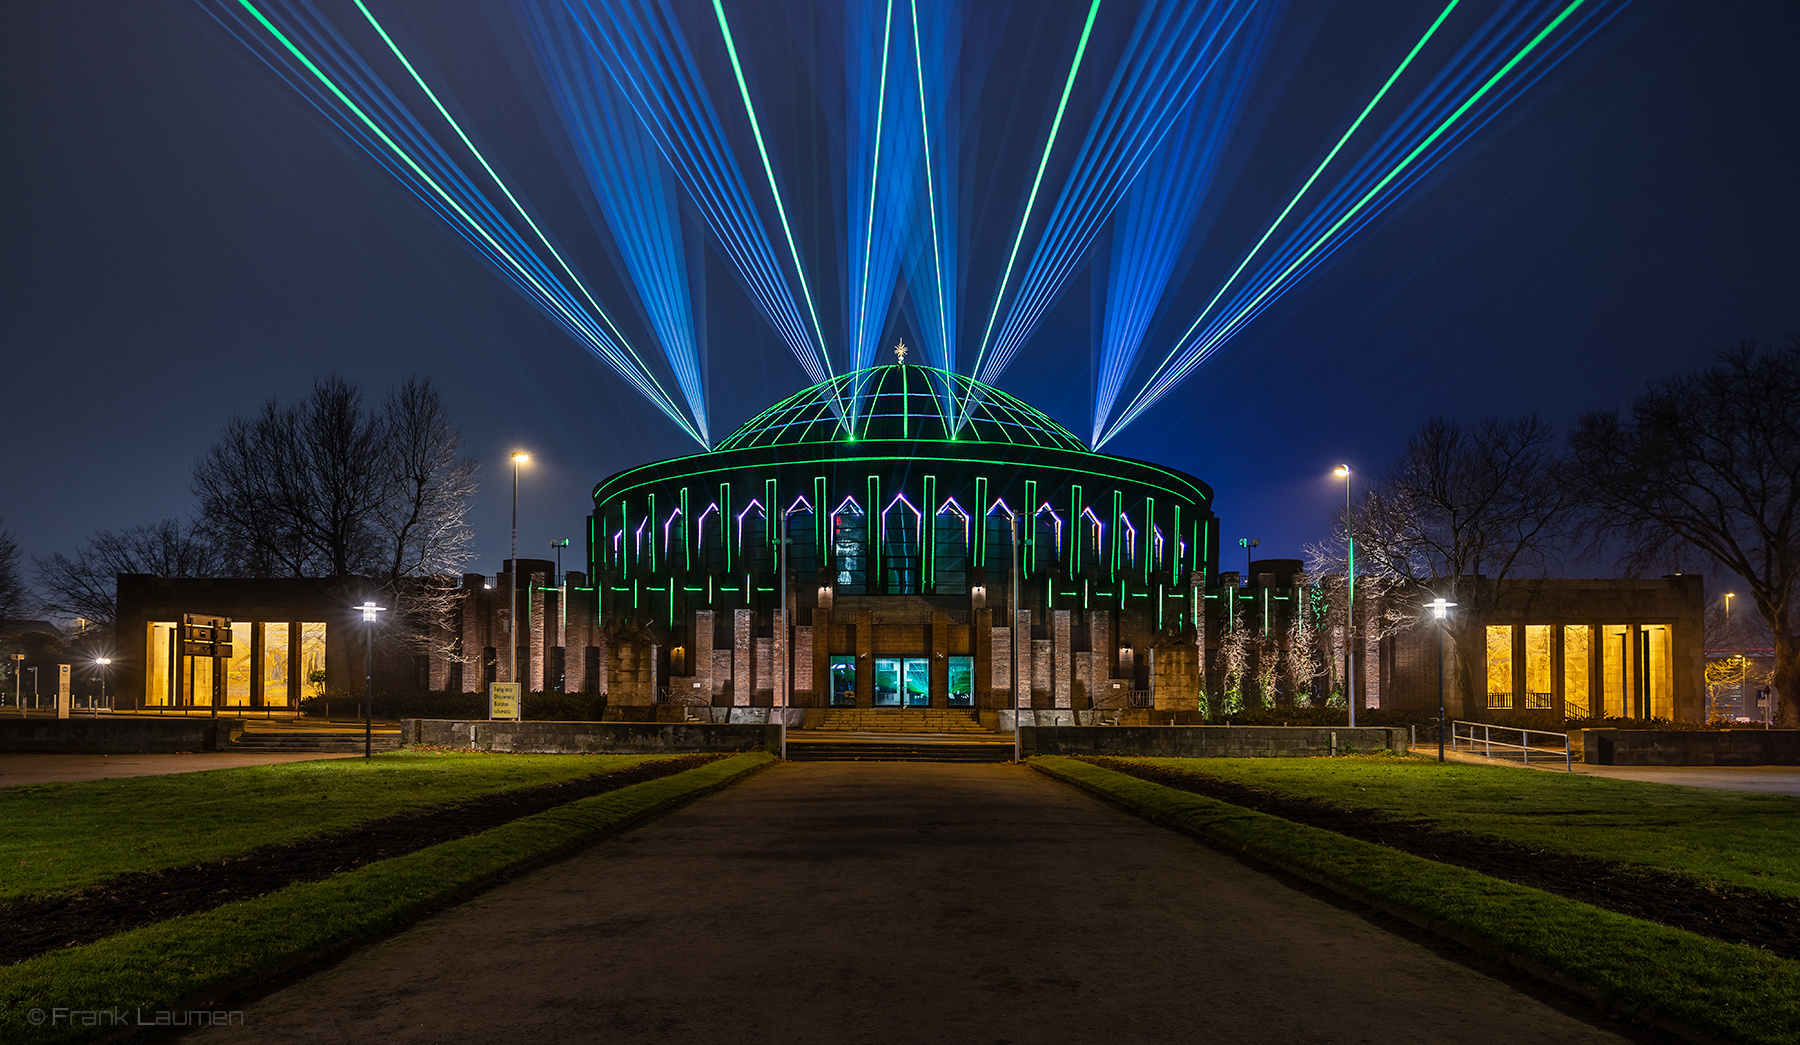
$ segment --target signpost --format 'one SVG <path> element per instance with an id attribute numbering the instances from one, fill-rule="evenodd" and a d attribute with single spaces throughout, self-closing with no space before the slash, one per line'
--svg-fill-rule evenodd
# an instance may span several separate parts
<path id="1" fill-rule="evenodd" d="M 518 721 L 520 717 L 520 684 L 516 682 L 491 682 L 490 687 L 490 720 L 509 720 Z"/>
<path id="2" fill-rule="evenodd" d="M 187 657 L 208 658 L 213 659 L 212 678 L 212 692 L 209 702 L 212 715 L 216 718 L 223 691 L 224 664 L 233 655 L 232 636 L 232 622 L 230 618 L 196 614 L 183 614 L 181 626 L 182 654 Z M 193 694 L 189 693 L 189 700 L 191 705 Z"/>
<path id="3" fill-rule="evenodd" d="M 69 718 L 72 701 L 71 690 L 71 664 L 58 664 L 58 686 L 56 700 L 57 716 L 60 720 Z"/>

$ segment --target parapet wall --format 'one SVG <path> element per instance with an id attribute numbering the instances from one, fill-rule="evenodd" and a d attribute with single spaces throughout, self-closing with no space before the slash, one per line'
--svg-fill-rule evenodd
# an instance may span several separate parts
<path id="1" fill-rule="evenodd" d="M 1369 727 L 1157 726 L 1024 726 L 1020 731 L 1020 743 L 1023 755 L 1105 755 L 1196 758 L 1213 757 L 1315 757 L 1347 753 L 1368 753 L 1385 750 L 1404 755 L 1409 735 L 1405 728 Z"/>
<path id="2" fill-rule="evenodd" d="M 746 724 L 510 721 L 403 719 L 400 726 L 403 746 L 429 746 L 496 752 L 548 754 L 649 754 L 750 751 L 759 748 L 774 750 L 779 746 L 780 726 Z"/>
<path id="3" fill-rule="evenodd" d="M 217 751 L 226 747 L 232 734 L 244 728 L 241 718 L 158 718 L 107 715 L 94 717 L 48 718 L 0 718 L 0 753 L 59 753 L 136 754 Z"/>
<path id="4" fill-rule="evenodd" d="M 1800 730 L 1733 729 L 1729 730 L 1644 730 L 1592 729 L 1577 731 L 1576 739 L 1583 763 L 1626 766 L 1719 766 L 1800 765 Z"/>

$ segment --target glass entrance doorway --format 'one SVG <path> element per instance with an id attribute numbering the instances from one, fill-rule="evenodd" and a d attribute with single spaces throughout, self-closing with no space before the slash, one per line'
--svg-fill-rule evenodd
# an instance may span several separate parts
<path id="1" fill-rule="evenodd" d="M 873 704 L 877 707 L 930 707 L 929 678 L 929 660 L 922 658 L 876 658 L 873 686 Z"/>

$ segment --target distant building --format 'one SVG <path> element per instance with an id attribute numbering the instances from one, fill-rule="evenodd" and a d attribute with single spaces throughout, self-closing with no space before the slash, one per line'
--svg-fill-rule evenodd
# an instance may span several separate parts
<path id="1" fill-rule="evenodd" d="M 934 368 L 896 363 L 852 372 L 798 392 L 748 421 L 709 452 L 629 468 L 597 484 L 587 528 L 587 569 L 560 575 L 549 560 L 521 560 L 494 578 L 466 574 L 429 655 L 378 654 L 377 689 L 483 691 L 489 682 L 519 680 L 527 691 L 605 692 L 613 708 L 748 707 L 965 709 L 973 715 L 1028 708 L 1053 719 L 1099 709 L 1162 719 L 1325 694 L 1342 677 L 1343 633 L 1328 611 L 1330 582 L 1309 582 L 1296 559 L 1250 562 L 1248 581 L 1219 569 L 1220 532 L 1211 489 L 1195 477 L 1158 465 L 1093 452 L 1041 411 L 981 382 Z M 1454 621 L 1464 655 L 1450 667 L 1453 715 L 1480 718 L 1531 710 L 1700 718 L 1701 701 L 1700 580 L 1477 582 Z M 234 644 L 219 683 L 224 704 L 291 707 L 319 685 L 356 690 L 362 681 L 361 581 L 177 581 L 122 576 L 119 590 L 120 690 L 154 707 L 211 700 L 211 666 L 182 655 L 173 631 L 183 612 L 231 616 Z M 1364 707 L 1437 708 L 1437 630 L 1423 624 L 1361 633 L 1356 692 Z M 521 622 L 514 642 L 506 618 L 515 585 Z M 1387 599 L 1429 599 L 1424 592 L 1387 592 Z"/>

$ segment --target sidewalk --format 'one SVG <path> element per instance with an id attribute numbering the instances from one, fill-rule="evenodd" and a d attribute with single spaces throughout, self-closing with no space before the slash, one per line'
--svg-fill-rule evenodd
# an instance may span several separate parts
<path id="1" fill-rule="evenodd" d="M 194 753 L 118 754 L 76 754 L 18 753 L 0 754 L 0 788 L 19 785 L 97 780 L 139 776 L 177 774 L 197 771 L 334 758 L 361 757 L 357 755 L 304 753 L 284 754 L 241 752 L 199 752 Z"/>
<path id="2" fill-rule="evenodd" d="M 1584 764 L 1577 759 L 1572 768 L 1573 774 L 1645 782 L 1748 792 L 1800 795 L 1800 766 L 1613 766 Z M 1445 760 L 1467 764 L 1516 769 L 1524 768 L 1518 760 L 1495 759 L 1446 749 Z M 1535 752 L 1529 770 L 1565 773 L 1564 762 L 1560 754 L 1539 761 Z M 1420 744 L 1409 749 L 1413 755 L 1436 758 L 1436 745 Z"/>

